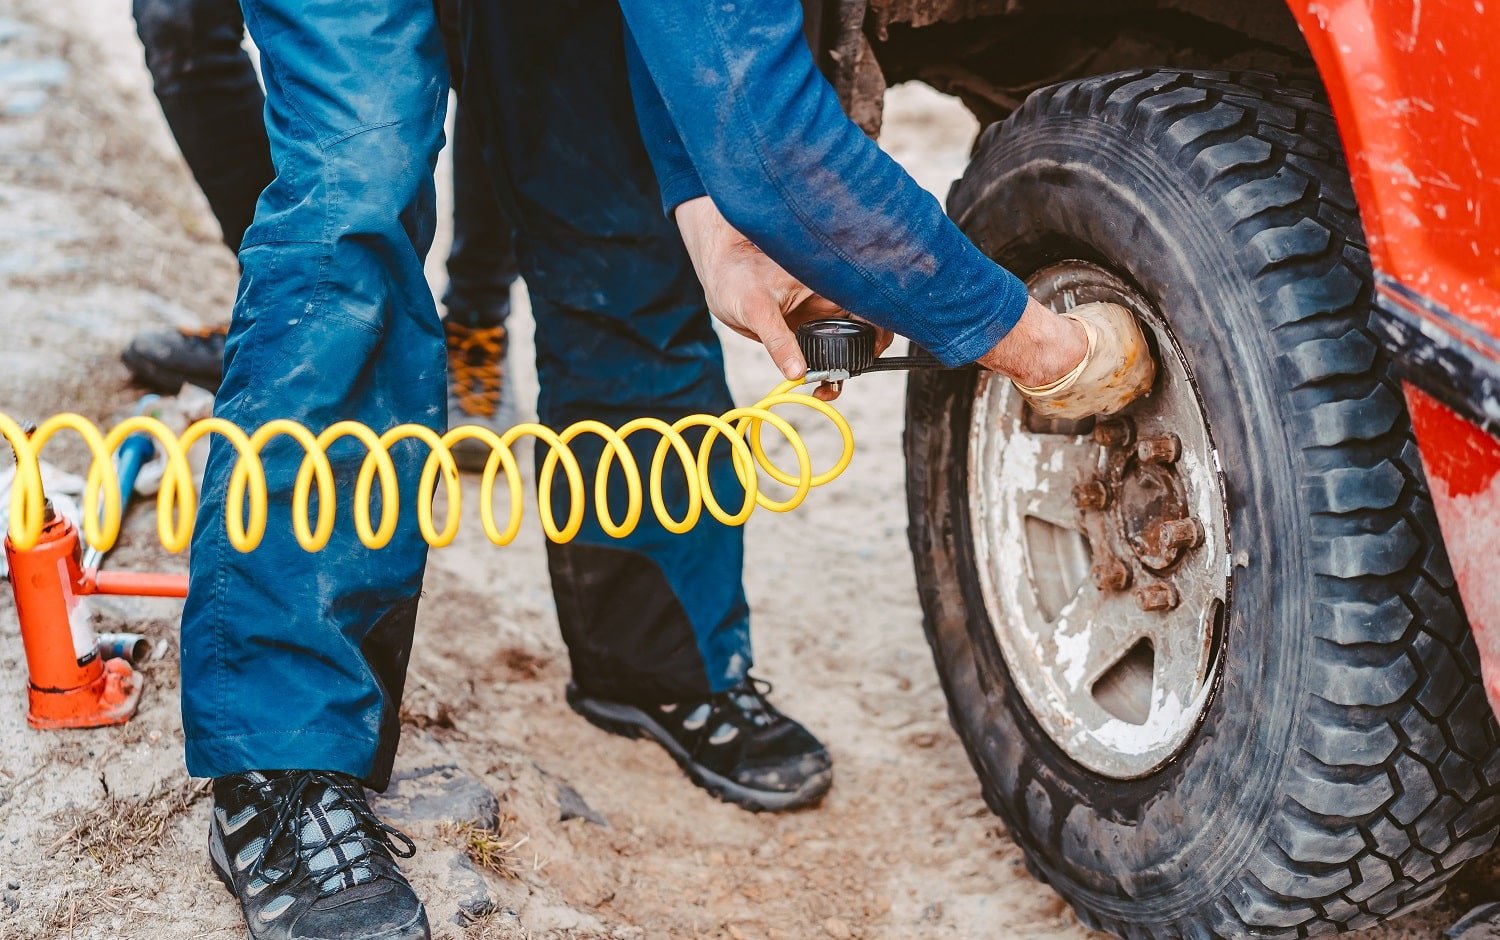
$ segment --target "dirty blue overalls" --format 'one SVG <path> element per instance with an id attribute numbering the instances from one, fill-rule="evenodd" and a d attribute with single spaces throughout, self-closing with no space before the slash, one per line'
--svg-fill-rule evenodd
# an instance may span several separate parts
<path id="1" fill-rule="evenodd" d="M 730 408 L 721 354 L 689 261 L 663 208 L 710 191 L 728 218 L 813 289 L 957 362 L 978 358 L 1015 323 L 1025 299 L 1019 282 L 975 251 L 926 195 L 846 121 L 803 44 L 797 0 L 737 4 L 625 0 L 625 17 L 639 42 L 627 45 L 620 9 L 606 0 L 465 0 L 465 95 L 508 214 L 535 311 L 540 419 L 555 428 L 585 417 L 616 424 L 648 413 L 667 419 Z M 216 413 L 248 429 L 283 416 L 319 429 L 346 418 L 383 430 L 404 421 L 445 428 L 443 334 L 421 265 L 434 230 L 432 169 L 442 144 L 447 78 L 430 0 L 243 0 L 247 26 L 261 51 L 275 180 L 262 196 L 241 253 L 242 274 Z M 222 513 L 234 451 L 214 441 L 191 556 L 191 587 L 182 622 L 183 706 L 189 772 L 208 777 L 254 769 L 330 769 L 385 785 L 399 732 L 399 706 L 426 554 L 414 513 L 416 479 L 427 453 L 415 442 L 394 450 L 401 484 L 400 527 L 387 549 L 365 550 L 352 528 L 351 489 L 364 449 L 348 440 L 330 451 L 340 478 L 337 527 L 327 550 L 308 555 L 295 542 L 287 508 L 302 451 L 284 438 L 264 451 L 273 504 L 265 542 L 243 555 L 228 545 Z M 739 531 L 707 521 L 687 536 L 668 536 L 649 517 L 624 541 L 605 538 L 591 515 L 583 533 L 569 545 L 548 547 L 555 597 L 576 680 L 589 694 L 645 702 L 675 701 L 737 685 L 752 665 Z M 723 458 L 715 465 L 716 491 L 735 496 L 733 473 Z M 653 443 L 638 443 L 638 460 L 648 464 Z"/>

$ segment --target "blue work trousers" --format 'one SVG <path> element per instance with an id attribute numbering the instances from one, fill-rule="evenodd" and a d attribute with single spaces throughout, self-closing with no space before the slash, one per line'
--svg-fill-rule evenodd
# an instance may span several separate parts
<path id="1" fill-rule="evenodd" d="M 445 427 L 443 335 L 421 266 L 433 225 L 432 167 L 441 145 L 448 77 L 430 0 L 353 4 L 323 0 L 243 0 L 247 26 L 261 50 L 275 181 L 262 196 L 241 253 L 243 270 L 216 413 L 248 430 L 275 418 L 293 418 L 317 430 L 350 418 L 382 430 L 406 421 Z M 469 10 L 465 96 L 495 174 L 495 189 L 515 225 L 520 266 L 534 299 L 541 420 L 556 427 L 587 416 L 615 424 L 646 413 L 667 418 L 730 407 L 721 358 L 699 288 L 675 230 L 660 212 L 658 192 L 630 106 L 620 14 L 606 3 L 495 4 Z M 427 550 L 415 524 L 416 479 L 427 453 L 415 442 L 394 449 L 401 486 L 399 527 L 389 546 L 375 552 L 360 545 L 352 523 L 352 484 L 365 450 L 350 440 L 330 452 L 340 481 L 335 532 L 326 550 L 309 555 L 295 542 L 288 505 L 302 451 L 280 438 L 263 453 L 271 494 L 269 528 L 259 549 L 243 555 L 228 544 L 223 515 L 235 451 L 214 440 L 193 544 L 190 591 L 182 622 L 183 706 L 188 770 L 203 777 L 256 769 L 326 769 L 350 773 L 379 788 L 388 778 L 399 729 L 399 706 Z M 579 684 L 592 693 L 642 701 L 669 701 L 733 686 L 750 667 L 747 607 L 740 583 L 742 533 L 708 521 L 686 536 L 669 536 L 649 519 L 623 542 L 604 537 L 592 515 L 579 539 L 549 554 L 559 614 Z M 727 506 L 740 496 L 725 458 L 714 467 Z M 598 448 L 579 442 L 589 476 Z M 635 446 L 641 466 L 648 466 L 653 442 Z"/>
<path id="2" fill-rule="evenodd" d="M 160 107 L 187 163 L 219 223 L 225 243 L 237 254 L 260 195 L 274 177 L 264 119 L 264 96 L 249 56 L 243 45 L 245 26 L 239 0 L 132 0 L 132 10 Z M 447 265 L 449 283 L 443 299 L 448 314 L 469 327 L 502 325 L 509 310 L 510 289 L 516 277 L 511 223 L 500 214 L 474 133 L 463 108 L 458 109 L 453 145 L 453 239 Z M 436 4 L 455 90 L 461 85 L 456 0 L 441 0 Z"/>

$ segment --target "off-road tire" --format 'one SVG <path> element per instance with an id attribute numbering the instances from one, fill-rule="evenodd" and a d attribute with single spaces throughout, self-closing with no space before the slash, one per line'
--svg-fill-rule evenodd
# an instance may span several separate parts
<path id="1" fill-rule="evenodd" d="M 1112 74 L 1041 89 L 1005 122 L 984 132 L 971 167 L 950 195 L 949 212 L 984 251 L 1022 276 L 1066 257 L 1102 263 L 1126 279 L 1163 313 L 1188 360 L 1223 468 L 1235 573 L 1214 688 L 1195 735 L 1169 764 L 1140 780 L 1109 780 L 1068 759 L 1033 719 L 1011 679 L 981 598 L 970 528 L 968 438 L 976 383 L 973 373 L 914 373 L 909 385 L 906 439 L 910 532 L 928 635 L 949 701 L 951 719 L 981 777 L 986 800 L 1008 825 L 1034 873 L 1054 887 L 1089 925 L 1129 938 L 1304 937 L 1368 926 L 1434 899 L 1461 864 L 1492 847 L 1500 814 L 1500 739 L 1480 684 L 1477 656 L 1441 543 L 1399 386 L 1368 327 L 1371 268 L 1334 122 L 1320 94 L 1267 75 L 1159 70 Z"/>

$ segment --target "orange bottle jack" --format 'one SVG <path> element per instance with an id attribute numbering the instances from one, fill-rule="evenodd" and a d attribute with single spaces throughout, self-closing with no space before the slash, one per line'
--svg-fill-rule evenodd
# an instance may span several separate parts
<path id="1" fill-rule="evenodd" d="M 29 725 L 39 729 L 81 728 L 123 724 L 137 711 L 143 680 L 123 659 L 101 659 L 82 583 L 81 543 L 77 529 L 69 520 L 56 514 L 48 502 L 41 540 L 31 551 L 19 551 L 6 537 L 5 548 L 29 673 Z"/>

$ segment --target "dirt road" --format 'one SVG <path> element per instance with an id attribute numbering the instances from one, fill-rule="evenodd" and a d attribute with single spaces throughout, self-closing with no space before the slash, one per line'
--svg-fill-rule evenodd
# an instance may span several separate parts
<path id="1" fill-rule="evenodd" d="M 442 765 L 440 777 L 499 797 L 496 832 L 411 822 L 421 851 L 413 869 L 443 937 L 1090 938 L 1058 896 L 1026 875 L 1019 852 L 984 806 L 965 756 L 950 729 L 922 634 L 906 544 L 900 445 L 901 378 L 874 375 L 853 384 L 840 405 L 856 429 L 859 450 L 851 470 L 792 515 L 754 520 L 749 529 L 747 584 L 754 608 L 758 671 L 777 685 L 776 701 L 827 740 L 837 760 L 836 788 L 821 810 L 781 817 L 754 816 L 712 801 L 689 785 L 659 748 L 607 737 L 574 717 L 561 698 L 567 669 L 536 530 L 507 550 L 492 549 L 469 518 L 456 545 L 433 556 L 414 658 L 401 767 L 409 774 Z M 0 359 L 0 412 L 34 416 L 68 408 L 104 420 L 134 400 L 116 350 L 134 330 L 153 323 L 211 323 L 227 314 L 236 272 L 156 113 L 123 2 L 8 0 L 0 4 Z M 0 613 L 0 937 L 190 938 L 243 936 L 237 910 L 204 864 L 207 800 L 181 769 L 174 604 L 140 601 L 104 605 L 103 624 L 141 630 L 157 641 L 162 658 L 144 667 L 150 683 L 140 717 L 121 730 L 40 735 L 23 726 L 23 658 L 7 590 Z M 974 125 L 958 106 L 920 88 L 893 92 L 884 144 L 937 193 L 962 169 Z M 776 379 L 759 349 L 732 337 L 727 343 L 732 382 L 740 400 L 754 399 Z M 112 565 L 183 569 L 154 544 L 150 520 L 137 514 Z M 523 413 L 536 393 L 525 304 L 512 322 Z M 1368 937 L 1433 937 L 1456 913 L 1447 902 Z M 813 426 L 813 453 L 832 455 L 833 436 Z M 464 850 L 495 863 L 482 877 Z"/>

